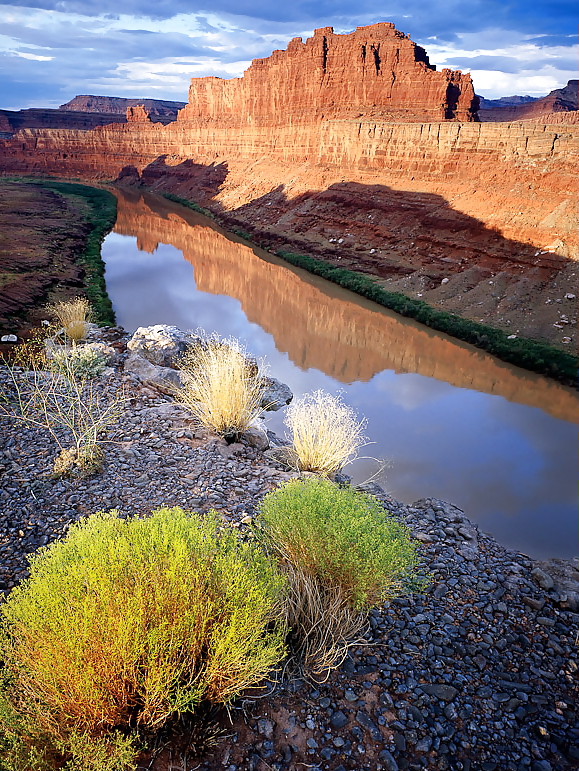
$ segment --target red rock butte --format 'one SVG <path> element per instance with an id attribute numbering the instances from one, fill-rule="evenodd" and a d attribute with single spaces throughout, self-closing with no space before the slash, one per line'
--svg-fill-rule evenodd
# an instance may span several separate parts
<path id="1" fill-rule="evenodd" d="M 538 319 L 528 289 L 548 293 L 551 283 L 560 281 L 552 292 L 577 294 L 573 263 L 578 254 L 576 203 L 579 166 L 579 125 L 557 122 L 562 112 L 534 119 L 485 124 L 475 119 L 478 105 L 470 75 L 445 69 L 439 72 L 429 62 L 426 52 L 391 24 L 381 22 L 341 36 L 324 27 L 304 42 L 296 37 L 285 50 L 254 61 L 241 79 L 193 78 L 187 104 L 174 120 L 163 126 L 145 106 L 130 105 L 126 121 L 89 129 L 23 128 L 9 135 L 0 122 L 0 174 L 45 173 L 91 180 L 109 180 L 177 194 L 218 213 L 229 227 L 241 228 L 269 246 L 318 256 L 334 264 L 376 275 L 387 288 L 419 295 L 443 308 L 542 339 L 576 338 L 576 326 L 555 327 L 556 316 Z M 496 291 L 489 294 L 487 281 L 500 278 L 506 300 Z"/>
<path id="2" fill-rule="evenodd" d="M 299 37 L 291 40 L 286 51 L 275 50 L 269 58 L 255 60 L 242 77 L 228 80 L 212 77 L 192 79 L 189 94 L 189 104 L 179 113 L 179 120 L 207 119 L 218 123 L 267 125 L 283 123 L 310 122 L 315 119 L 344 118 L 370 118 L 403 122 L 425 122 L 451 120 L 471 121 L 475 119 L 478 100 L 475 96 L 470 75 L 444 68 L 440 73 L 429 61 L 426 51 L 389 23 L 381 23 L 359 28 L 347 35 L 335 34 L 332 27 L 317 29 L 305 43 Z"/>

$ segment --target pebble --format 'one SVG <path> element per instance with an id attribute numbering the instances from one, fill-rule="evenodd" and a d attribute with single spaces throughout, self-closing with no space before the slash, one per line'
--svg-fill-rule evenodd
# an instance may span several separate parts
<path id="1" fill-rule="evenodd" d="M 360 486 L 376 496 L 419 536 L 423 570 L 431 579 L 424 591 L 395 599 L 371 611 L 365 644 L 352 648 L 342 666 L 314 686 L 301 679 L 279 682 L 272 694 L 255 699 L 253 722 L 247 720 L 247 701 L 230 708 L 235 729 L 243 739 L 222 743 L 201 769 L 318 768 L 322 771 L 482 771 L 570 771 L 579 767 L 579 650 L 575 642 L 579 616 L 568 598 L 576 590 L 559 588 L 555 574 L 545 563 L 540 567 L 524 555 L 508 551 L 478 529 L 457 506 L 429 497 L 407 507 L 373 484 Z M 242 529 L 250 524 L 263 495 L 292 476 L 265 453 L 241 441 L 234 447 L 209 434 L 166 395 L 140 382 L 116 365 L 94 384 L 102 393 L 112 395 L 125 386 L 130 397 L 122 422 L 109 433 L 103 472 L 89 480 L 49 479 L 57 445 L 47 433 L 1 419 L 0 482 L 0 591 L 8 591 L 27 575 L 27 555 L 64 535 L 70 524 L 95 511 L 116 508 L 124 515 L 146 516 L 155 507 L 177 505 L 200 513 L 216 507 L 227 524 Z M 104 343 L 125 341 L 128 337 L 119 329 L 100 331 Z"/>

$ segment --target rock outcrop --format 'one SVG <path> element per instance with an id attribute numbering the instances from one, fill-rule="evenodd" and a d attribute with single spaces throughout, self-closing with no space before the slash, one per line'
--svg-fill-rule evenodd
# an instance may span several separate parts
<path id="1" fill-rule="evenodd" d="M 578 107 L 578 98 L 579 80 L 571 80 L 562 88 L 553 90 L 547 96 L 536 99 L 525 97 L 513 97 L 500 100 L 483 100 L 478 113 L 480 120 L 484 122 L 491 121 L 507 122 L 521 120 L 536 120 L 551 124 L 553 116 L 559 118 L 560 114 L 577 113 Z M 566 119 L 562 119 L 554 122 L 566 122 Z"/>
<path id="2" fill-rule="evenodd" d="M 359 28 L 349 35 L 335 34 L 332 27 L 320 28 L 304 43 L 301 38 L 293 38 L 285 51 L 276 50 L 269 58 L 255 60 L 242 77 L 228 80 L 212 77 L 191 79 L 188 106 L 179 114 L 179 120 L 208 120 L 217 125 L 244 125 L 265 126 L 282 123 L 291 125 L 325 119 L 372 119 L 410 122 L 452 120 L 470 121 L 475 119 L 479 100 L 475 96 L 470 75 L 447 69 L 437 72 L 423 49 L 388 22 Z"/>

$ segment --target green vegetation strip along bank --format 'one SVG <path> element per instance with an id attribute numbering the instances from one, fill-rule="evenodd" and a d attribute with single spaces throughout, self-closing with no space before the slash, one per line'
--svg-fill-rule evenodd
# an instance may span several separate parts
<path id="1" fill-rule="evenodd" d="M 374 278 L 362 273 L 334 267 L 325 262 L 311 257 L 278 250 L 275 254 L 293 265 L 326 279 L 373 301 L 403 316 L 411 318 L 430 328 L 444 333 L 482 349 L 502 360 L 530 371 L 550 377 L 568 385 L 577 386 L 578 358 L 540 341 L 519 337 L 512 339 L 502 330 L 437 309 L 420 300 L 409 297 L 401 293 L 391 292 L 379 286 Z M 164 197 L 214 219 L 218 219 L 209 211 L 179 196 L 163 193 Z M 243 231 L 229 228 L 232 232 L 259 246 L 253 237 Z"/>
<path id="2" fill-rule="evenodd" d="M 85 220 L 90 227 L 83 252 L 78 258 L 78 263 L 85 269 L 85 291 L 94 313 L 95 321 L 102 325 L 114 325 L 116 321 L 111 301 L 107 293 L 104 275 L 105 267 L 101 255 L 101 247 L 103 239 L 112 229 L 115 223 L 117 214 L 117 199 L 111 192 L 80 184 L 44 179 L 26 180 L 65 196 L 80 198 L 88 204 L 90 212 Z"/>
<path id="3" fill-rule="evenodd" d="M 388 291 L 378 285 L 372 277 L 345 269 L 333 267 L 322 261 L 306 256 L 290 253 L 280 250 L 275 253 L 288 262 L 350 290 L 402 315 L 411 318 L 435 330 L 445 333 L 482 349 L 506 362 L 553 378 L 573 386 L 577 380 L 578 358 L 539 341 L 518 337 L 511 340 L 504 331 L 432 307 L 423 301 L 411 298 L 403 294 Z"/>

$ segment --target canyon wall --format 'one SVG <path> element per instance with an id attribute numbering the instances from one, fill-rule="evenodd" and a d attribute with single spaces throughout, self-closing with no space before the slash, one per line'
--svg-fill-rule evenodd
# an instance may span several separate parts
<path id="1" fill-rule="evenodd" d="M 301 38 L 293 38 L 285 51 L 276 50 L 269 58 L 255 60 L 242 77 L 225 80 L 213 77 L 192 79 L 188 105 L 179 115 L 179 120 L 208 120 L 218 125 L 251 126 L 291 125 L 333 118 L 367 118 L 402 121 L 474 120 L 478 104 L 469 75 L 447 69 L 437 72 L 423 49 L 388 22 L 359 28 L 349 35 L 336 35 L 331 27 L 319 29 L 304 43 Z"/>
<path id="2" fill-rule="evenodd" d="M 0 142 L 0 171 L 7 173 L 49 173 L 95 180 L 110 180 L 178 194 L 217 212 L 229 226 L 241 227 L 269 245 L 317 255 L 334 264 L 376 274 L 384 285 L 514 332 L 572 346 L 576 331 L 574 319 L 530 313 L 552 296 L 558 300 L 567 292 L 575 293 L 574 262 L 579 254 L 576 221 L 577 174 L 579 170 L 579 125 L 535 122 L 479 123 L 474 120 L 477 102 L 469 75 L 432 68 L 424 51 L 390 24 L 378 24 L 339 36 L 326 27 L 304 43 L 298 38 L 266 59 L 256 60 L 241 79 L 193 78 L 188 105 L 168 124 L 153 123 L 146 109 L 132 108 L 127 123 L 98 127 L 91 131 L 26 129 Z M 502 281 L 505 302 L 488 291 L 488 282 Z"/>

